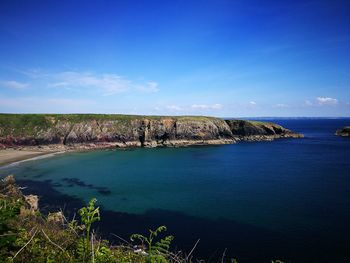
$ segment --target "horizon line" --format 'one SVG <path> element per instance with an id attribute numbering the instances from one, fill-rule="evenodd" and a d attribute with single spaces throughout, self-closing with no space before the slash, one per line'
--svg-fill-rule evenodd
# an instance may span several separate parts
<path id="1" fill-rule="evenodd" d="M 249 119 L 253 118 L 262 119 L 271 119 L 275 118 L 284 119 L 292 119 L 290 118 L 297 119 L 343 119 L 350 118 L 350 116 L 225 116 L 219 117 L 221 116 L 199 115 L 189 115 L 185 114 L 181 115 L 169 115 L 147 114 L 139 114 L 111 113 L 73 113 L 75 112 L 67 113 L 16 113 L 0 112 L 1 115 L 9 114 L 10 115 L 17 115 L 15 114 L 22 115 L 76 115 L 120 115 L 137 116 L 141 116 L 148 117 L 146 116 L 165 117 L 206 117 L 226 119 L 235 118 Z"/>

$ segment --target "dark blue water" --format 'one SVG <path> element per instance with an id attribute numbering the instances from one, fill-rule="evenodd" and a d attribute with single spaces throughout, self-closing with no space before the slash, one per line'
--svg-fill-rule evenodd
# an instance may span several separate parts
<path id="1" fill-rule="evenodd" d="M 225 249 L 227 255 L 234 256 L 242 262 L 268 262 L 272 259 L 282 259 L 288 262 L 346 262 L 350 260 L 350 139 L 333 135 L 336 129 L 350 124 L 350 119 L 324 119 L 280 120 L 272 120 L 292 130 L 305 134 L 305 139 L 287 139 L 266 142 L 241 143 L 233 145 L 177 148 L 137 149 L 66 154 L 46 159 L 27 162 L 0 170 L 0 175 L 14 173 L 21 185 L 29 187 L 25 191 L 40 194 L 44 208 L 63 207 L 70 213 L 92 197 L 96 197 L 103 208 L 102 221 L 97 228 L 108 238 L 110 232 L 126 238 L 134 232 L 145 232 L 149 228 L 162 224 L 167 225 L 170 233 L 174 235 L 177 248 L 189 251 L 200 237 L 200 242 L 195 252 L 197 257 L 212 261 L 220 257 Z"/>

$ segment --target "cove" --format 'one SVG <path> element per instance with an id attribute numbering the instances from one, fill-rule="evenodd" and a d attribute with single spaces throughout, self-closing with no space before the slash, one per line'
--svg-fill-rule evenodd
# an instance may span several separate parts
<path id="1" fill-rule="evenodd" d="M 40 195 L 43 209 L 62 208 L 71 214 L 92 197 L 96 197 L 102 208 L 102 221 L 97 227 L 104 235 L 112 237 L 111 232 L 126 238 L 134 232 L 146 232 L 148 228 L 162 224 L 168 226 L 169 232 L 175 236 L 175 247 L 189 251 L 199 237 L 201 240 L 195 255 L 206 260 L 221 255 L 226 247 L 228 254 L 238 258 L 240 262 L 263 261 L 278 258 L 293 262 L 317 261 L 321 262 L 345 260 L 349 255 L 347 249 L 350 242 L 350 228 L 348 224 L 350 216 L 350 139 L 334 136 L 335 129 L 347 125 L 348 120 L 273 120 L 304 135 L 304 139 L 287 139 L 270 142 L 243 142 L 233 145 L 174 148 L 139 149 L 70 153 L 0 169 L 1 176 L 14 173 L 21 186 L 27 186 L 26 192 Z"/>

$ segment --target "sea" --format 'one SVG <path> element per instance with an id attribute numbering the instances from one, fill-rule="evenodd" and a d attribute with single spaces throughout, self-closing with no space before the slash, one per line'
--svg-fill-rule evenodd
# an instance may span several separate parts
<path id="1" fill-rule="evenodd" d="M 115 245 L 128 240 L 132 233 L 148 234 L 148 230 L 163 225 L 167 226 L 166 235 L 174 235 L 172 249 L 189 253 L 195 245 L 192 257 L 210 262 L 225 262 L 221 259 L 235 258 L 240 262 L 270 262 L 278 259 L 287 262 L 350 262 L 350 138 L 335 136 L 335 130 L 350 124 L 350 119 L 307 119 L 303 118 L 287 119 L 265 119 L 305 135 L 303 139 L 282 139 L 266 142 L 242 142 L 230 145 L 184 147 L 180 148 L 136 148 L 60 154 L 52 157 L 24 162 L 0 168 L 0 177 L 13 174 L 24 192 L 39 195 L 42 212 L 62 210 L 72 219 L 76 211 L 92 198 L 97 198 L 97 204 L 101 209 L 101 221 L 94 225 L 95 231 Z"/>

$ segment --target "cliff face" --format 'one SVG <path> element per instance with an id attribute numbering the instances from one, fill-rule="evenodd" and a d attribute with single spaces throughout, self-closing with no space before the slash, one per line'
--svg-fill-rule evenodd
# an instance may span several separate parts
<path id="1" fill-rule="evenodd" d="M 347 126 L 343 128 L 336 131 L 336 135 L 344 137 L 350 137 L 350 126 Z"/>
<path id="2" fill-rule="evenodd" d="M 229 126 L 231 131 L 234 136 L 241 136 L 241 137 L 261 135 L 266 136 L 273 136 L 277 135 L 282 136 L 288 136 L 288 135 L 292 136 L 294 133 L 291 131 L 279 125 L 273 123 L 267 122 L 248 121 L 242 120 L 226 120 L 226 122 Z"/>
<path id="3" fill-rule="evenodd" d="M 232 143 L 238 140 L 251 139 L 273 139 L 283 137 L 298 137 L 300 136 L 276 124 L 261 122 L 257 122 L 238 120 L 224 120 L 216 118 L 206 117 L 154 117 L 132 116 L 108 115 L 28 115 L 29 121 L 26 119 L 26 115 L 0 115 L 0 142 L 4 147 L 24 145 L 69 145 L 93 143 L 107 144 L 116 142 L 115 146 L 154 146 L 165 145 L 225 143 Z M 23 125 L 16 119 L 20 117 L 23 119 Z"/>

